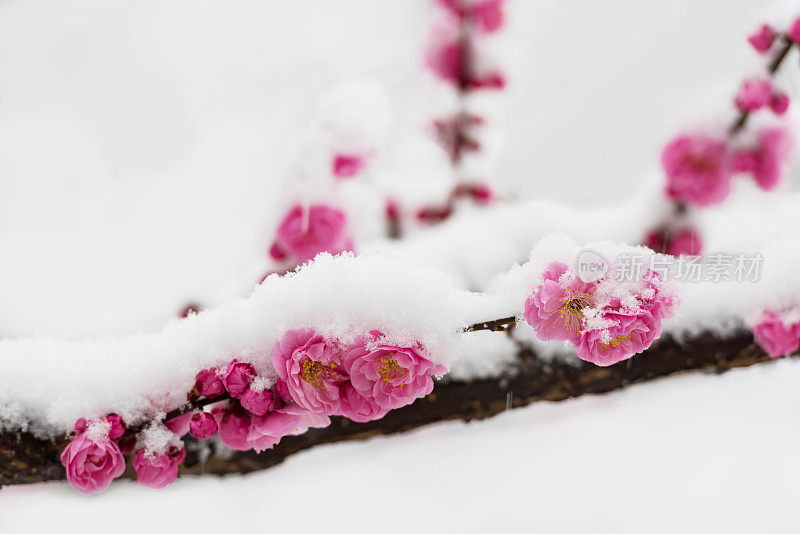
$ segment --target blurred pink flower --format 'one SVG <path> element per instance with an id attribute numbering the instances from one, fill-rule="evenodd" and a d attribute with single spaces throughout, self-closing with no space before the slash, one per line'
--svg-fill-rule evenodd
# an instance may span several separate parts
<path id="1" fill-rule="evenodd" d="M 796 353 L 800 347 L 800 317 L 785 321 L 781 314 L 768 310 L 763 312 L 758 322 L 751 326 L 756 343 L 772 358 L 776 358 Z"/>
<path id="2" fill-rule="evenodd" d="M 774 93 L 771 97 L 769 103 L 769 107 L 775 114 L 780 115 L 784 114 L 788 109 L 790 102 L 790 100 L 787 94 L 782 92 L 778 93 Z"/>
<path id="3" fill-rule="evenodd" d="M 667 195 L 675 201 L 700 206 L 706 206 L 720 202 L 726 198 L 730 189 L 729 151 L 726 142 L 702 135 L 681 135 L 669 143 L 662 152 L 661 162 L 667 178 Z"/>
<path id="4" fill-rule="evenodd" d="M 336 154 L 332 162 L 333 173 L 336 178 L 351 178 L 358 174 L 363 168 L 365 164 L 364 157 L 357 155 Z"/>
<path id="5" fill-rule="evenodd" d="M 782 173 L 782 168 L 791 152 L 792 148 L 792 141 L 787 132 L 781 128 L 769 128 L 759 132 L 757 149 L 741 150 L 734 155 L 733 166 L 737 172 L 750 172 L 761 189 L 768 191 L 774 189 L 780 181 Z"/>
<path id="6" fill-rule="evenodd" d="M 324 205 L 312 205 L 306 208 L 296 204 L 290 211 L 280 224 L 277 230 L 275 243 L 273 247 L 282 254 L 291 254 L 300 262 L 304 262 L 314 258 L 318 253 L 325 252 L 336 254 L 347 251 L 353 251 L 353 244 L 346 232 L 346 217 L 344 212 L 338 209 Z"/>
<path id="7" fill-rule="evenodd" d="M 770 81 L 758 79 L 750 79 L 744 81 L 735 100 L 736 106 L 743 111 L 754 111 L 766 106 L 769 102 L 772 95 L 772 87 Z"/>
<path id="8" fill-rule="evenodd" d="M 796 43 L 800 44 L 800 18 L 797 18 L 792 24 L 790 28 L 787 33 L 790 39 Z"/>
<path id="9" fill-rule="evenodd" d="M 769 51 L 773 44 L 776 34 L 772 28 L 768 25 L 762 24 L 756 31 L 749 35 L 747 39 L 754 49 L 760 53 L 765 53 Z"/>

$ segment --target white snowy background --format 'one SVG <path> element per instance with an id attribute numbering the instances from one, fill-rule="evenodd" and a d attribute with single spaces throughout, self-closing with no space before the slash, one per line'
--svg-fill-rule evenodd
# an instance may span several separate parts
<path id="1" fill-rule="evenodd" d="M 266 252 L 300 146 L 319 104 L 334 85 L 356 78 L 374 80 L 384 89 L 393 118 L 392 138 L 402 140 L 393 161 L 402 180 L 448 173 L 447 166 L 424 132 L 428 122 L 454 108 L 454 96 L 424 70 L 422 51 L 438 12 L 431 0 L 178 1 L 174 0 L 4 0 L 0 5 L 0 336 L 12 338 L 41 335 L 75 338 L 159 331 L 188 300 L 214 306 L 249 293 L 267 267 Z M 799 522 L 791 513 L 800 493 L 795 452 L 800 441 L 799 363 L 786 361 L 714 376 L 672 377 L 611 394 L 527 407 L 478 424 L 444 423 L 404 435 L 322 447 L 294 456 L 277 468 L 244 477 L 182 479 L 165 490 L 151 491 L 123 481 L 101 495 L 84 498 L 62 483 L 0 490 L 0 532 L 74 531 L 79 532 L 230 528 L 346 531 L 525 530 L 564 532 L 796 532 Z M 730 96 L 758 62 L 743 37 L 761 20 L 788 21 L 800 8 L 791 1 L 701 0 L 621 0 L 612 2 L 508 0 L 508 25 L 491 45 L 509 78 L 508 91 L 475 99 L 490 118 L 485 153 L 467 165 L 506 196 L 558 201 L 578 210 L 620 206 L 658 176 L 657 160 L 661 145 L 682 127 L 707 120 L 730 120 Z M 747 224 L 733 232 L 717 227 L 720 244 L 749 243 Z M 481 267 L 464 265 L 466 283 L 487 278 Z M 797 99 L 797 76 L 783 81 Z M 764 204 L 744 191 L 744 207 Z M 784 69 L 798 69 L 796 51 Z M 462 260 L 430 258 L 434 266 Z M 798 189 L 794 174 L 783 190 Z"/>

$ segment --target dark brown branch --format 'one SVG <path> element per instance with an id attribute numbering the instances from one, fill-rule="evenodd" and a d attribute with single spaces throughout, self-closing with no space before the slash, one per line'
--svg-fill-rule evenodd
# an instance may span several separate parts
<path id="1" fill-rule="evenodd" d="M 512 325 L 516 323 L 516 316 L 507 317 L 473 324 L 463 329 L 464 332 L 470 332 L 483 330 L 496 331 L 503 331 L 508 329 Z"/>
<path id="2" fill-rule="evenodd" d="M 515 363 L 509 366 L 500 376 L 467 382 L 445 381 L 438 383 L 433 393 L 409 406 L 391 412 L 380 420 L 367 423 L 355 423 L 343 418 L 335 418 L 328 428 L 311 430 L 303 435 L 285 437 L 274 449 L 263 453 L 228 451 L 206 457 L 201 450 L 203 446 L 190 437 L 186 438 L 188 455 L 181 472 L 185 475 L 244 473 L 266 468 L 277 464 L 296 452 L 321 444 L 400 432 L 438 421 L 483 419 L 504 411 L 510 407 L 518 407 L 540 400 L 557 401 L 580 395 L 611 391 L 632 383 L 645 381 L 680 371 L 699 370 L 718 372 L 770 361 L 769 357 L 754 344 L 750 332 L 741 332 L 733 337 L 722 339 L 707 333 L 682 343 L 668 337 L 660 340 L 643 354 L 609 367 L 598 367 L 574 358 L 570 361 L 540 359 L 528 348 L 521 350 Z M 65 437 L 53 440 L 41 440 L 26 432 L 0 432 L 0 485 L 28 483 L 64 479 L 64 472 L 58 457 L 67 442 Z M 136 478 L 130 463 L 125 477 Z"/>

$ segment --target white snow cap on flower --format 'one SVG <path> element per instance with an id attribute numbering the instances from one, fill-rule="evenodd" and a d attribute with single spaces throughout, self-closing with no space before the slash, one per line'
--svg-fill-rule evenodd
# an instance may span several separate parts
<path id="1" fill-rule="evenodd" d="M 151 456 L 162 455 L 167 453 L 170 447 L 184 448 L 182 442 L 179 436 L 160 423 L 154 422 L 144 429 L 139 435 L 137 442 L 138 448 L 143 449 L 146 456 Z"/>
<path id="2" fill-rule="evenodd" d="M 641 278 L 651 265 L 655 265 L 667 257 L 644 246 L 635 246 L 607 241 L 592 241 L 583 245 L 563 233 L 552 233 L 543 238 L 535 245 L 526 264 L 514 266 L 509 273 L 500 276 L 490 285 L 488 293 L 510 313 L 520 313 L 533 288 L 541 283 L 544 272 L 552 262 L 562 262 L 570 269 L 562 276 L 577 277 L 586 282 L 598 281 L 607 273 L 614 277 L 614 283 L 599 283 L 595 298 L 598 305 L 606 303 L 615 298 L 619 298 L 623 307 L 638 309 L 637 295 L 647 298 L 648 287 L 641 287 Z M 674 293 L 674 286 L 666 280 L 667 289 Z"/>

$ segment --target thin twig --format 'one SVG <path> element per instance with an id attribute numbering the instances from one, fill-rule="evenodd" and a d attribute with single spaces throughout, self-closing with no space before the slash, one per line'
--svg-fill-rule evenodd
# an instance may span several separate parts
<path id="1" fill-rule="evenodd" d="M 782 37 L 782 42 L 780 47 L 771 60 L 768 66 L 767 71 L 771 77 L 775 75 L 794 44 L 794 42 L 789 36 L 784 34 Z M 729 135 L 734 136 L 743 130 L 751 113 L 746 110 L 741 110 L 729 129 Z"/>
<path id="2" fill-rule="evenodd" d="M 230 399 L 231 398 L 229 393 L 226 392 L 216 397 L 203 397 L 189 402 L 185 405 L 179 408 L 173 410 L 167 413 L 163 420 L 165 422 L 176 418 L 208 405 Z M 132 427 L 128 427 L 122 437 L 127 437 L 134 436 L 144 428 L 147 423 L 143 423 Z"/>

